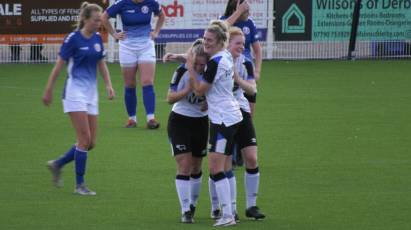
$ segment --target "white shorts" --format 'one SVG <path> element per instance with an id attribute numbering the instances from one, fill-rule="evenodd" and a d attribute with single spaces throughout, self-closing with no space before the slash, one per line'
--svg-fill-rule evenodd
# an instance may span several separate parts
<path id="1" fill-rule="evenodd" d="M 143 63 L 152 63 L 156 62 L 156 56 L 155 52 L 154 41 L 150 39 L 147 42 L 134 44 L 132 45 L 121 43 L 119 47 L 119 56 L 120 66 L 123 67 L 134 67 L 138 65 L 136 64 Z"/>
<path id="2" fill-rule="evenodd" d="M 80 101 L 76 101 L 64 100 L 63 98 L 63 105 L 64 113 L 75 112 L 87 112 L 88 115 L 98 115 L 98 104 L 93 104 Z"/>

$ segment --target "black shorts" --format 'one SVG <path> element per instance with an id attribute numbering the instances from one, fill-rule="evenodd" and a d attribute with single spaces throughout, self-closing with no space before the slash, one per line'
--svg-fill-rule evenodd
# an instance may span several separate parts
<path id="1" fill-rule="evenodd" d="M 238 146 L 240 150 L 246 147 L 251 146 L 257 146 L 257 142 L 255 130 L 254 126 L 252 121 L 251 114 L 242 110 L 241 111 L 243 116 L 243 120 L 241 121 L 238 129 L 236 134 L 235 135 L 235 142 Z"/>
<path id="2" fill-rule="evenodd" d="M 168 129 L 168 135 L 172 148 L 172 152 L 173 156 L 183 153 L 191 152 L 193 156 L 198 157 L 202 157 L 206 156 L 207 151 L 208 123 L 208 117 L 190 117 L 179 114 L 172 111 L 169 116 L 167 131 Z"/>
<path id="3" fill-rule="evenodd" d="M 234 141 L 234 137 L 238 129 L 240 123 L 237 123 L 228 127 L 227 127 L 223 124 L 219 125 L 211 123 L 210 124 L 210 136 L 209 143 L 210 145 L 209 152 L 212 152 L 221 153 L 225 155 L 231 155 L 235 143 Z"/>

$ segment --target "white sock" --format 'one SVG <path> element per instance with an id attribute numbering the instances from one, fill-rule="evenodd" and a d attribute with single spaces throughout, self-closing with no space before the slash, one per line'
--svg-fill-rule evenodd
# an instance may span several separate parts
<path id="1" fill-rule="evenodd" d="M 218 198 L 220 205 L 222 209 L 223 216 L 232 216 L 232 209 L 230 195 L 230 186 L 229 182 L 227 178 L 225 178 L 214 182 L 216 189 L 217 195 L 218 193 Z"/>
<path id="2" fill-rule="evenodd" d="M 194 178 L 190 177 L 191 193 L 191 205 L 192 203 L 195 207 L 197 204 L 197 203 L 199 196 L 201 188 L 202 177 L 196 178 Z"/>
<path id="3" fill-rule="evenodd" d="M 217 209 L 219 209 L 219 203 L 218 198 L 214 181 L 210 178 L 209 177 L 208 183 L 209 187 L 209 191 L 211 204 L 211 210 L 213 211 Z"/>
<path id="4" fill-rule="evenodd" d="M 135 116 L 131 116 L 130 115 L 129 120 L 132 120 L 136 122 L 137 121 L 137 117 Z"/>
<path id="5" fill-rule="evenodd" d="M 245 180 L 246 201 L 246 207 L 248 208 L 254 206 L 256 206 L 256 203 L 259 186 L 259 181 L 260 173 L 252 174 L 245 172 L 244 180 Z"/>
<path id="6" fill-rule="evenodd" d="M 149 121 L 155 118 L 154 114 L 147 114 L 147 121 Z"/>
<path id="7" fill-rule="evenodd" d="M 176 189 L 178 196 L 181 208 L 182 215 L 185 212 L 190 210 L 190 182 L 188 178 L 188 180 L 180 179 L 175 179 Z"/>
<path id="8" fill-rule="evenodd" d="M 232 209 L 233 214 L 235 214 L 237 212 L 236 201 L 237 195 L 236 184 L 236 180 L 235 176 L 230 177 L 232 178 L 228 178 L 229 183 L 230 187 L 230 194 Z"/>

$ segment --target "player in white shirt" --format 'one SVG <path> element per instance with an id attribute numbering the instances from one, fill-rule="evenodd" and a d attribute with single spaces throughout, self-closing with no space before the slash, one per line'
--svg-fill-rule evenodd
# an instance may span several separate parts
<path id="1" fill-rule="evenodd" d="M 185 64 L 182 64 L 174 73 L 167 96 L 167 101 L 171 104 L 173 104 L 172 111 L 169 116 L 168 125 L 168 135 L 172 149 L 172 153 L 175 158 L 177 165 L 177 173 L 175 181 L 177 193 L 181 207 L 181 211 L 182 215 L 181 220 L 182 223 L 194 223 L 193 218 L 200 192 L 202 176 L 202 159 L 206 154 L 208 134 L 208 122 L 206 101 L 204 96 L 196 96 L 192 90 L 189 80 L 189 73 Z M 194 68 L 197 77 L 202 77 L 208 59 L 208 55 L 204 51 L 202 39 L 198 39 L 193 44 L 190 50 L 194 56 Z"/>
<path id="2" fill-rule="evenodd" d="M 205 30 L 204 37 L 204 51 L 210 56 L 203 79 L 197 81 L 193 65 L 193 58 L 190 54 L 187 59 L 187 66 L 190 73 L 190 79 L 196 95 L 206 95 L 208 107 L 208 114 L 210 122 L 210 128 L 209 143 L 210 145 L 208 157 L 210 176 L 215 185 L 218 200 L 222 208 L 222 213 L 221 218 L 217 220 L 214 226 L 227 226 L 236 224 L 232 211 L 230 196 L 230 186 L 224 171 L 224 167 L 225 161 L 230 159 L 234 142 L 234 136 L 242 119 L 239 105 L 233 94 L 232 90 L 234 85 L 233 74 L 233 62 L 231 54 L 226 49 L 226 44 L 228 40 L 228 29 L 223 21 L 220 25 L 212 24 Z"/>
<path id="3" fill-rule="evenodd" d="M 261 213 L 259 209 L 256 205 L 257 196 L 259 187 L 259 177 L 260 175 L 257 160 L 257 140 L 254 126 L 252 121 L 250 105 L 245 95 L 252 95 L 256 93 L 256 85 L 252 63 L 242 53 L 244 49 L 245 38 L 240 28 L 234 27 L 229 28 L 230 38 L 228 48 L 234 59 L 235 73 L 234 77 L 235 81 L 234 94 L 240 106 L 243 117 L 238 130 L 235 136 L 236 143 L 245 161 L 245 173 L 244 177 L 246 197 L 246 210 L 245 214 L 247 218 L 264 219 L 265 215 Z M 231 190 L 231 195 L 233 210 L 236 215 L 236 182 L 235 177 L 232 171 L 232 161 L 228 161 L 225 166 L 226 174 L 229 179 Z"/>
<path id="4" fill-rule="evenodd" d="M 53 93 L 53 89 L 58 76 L 66 62 L 67 63 L 68 75 L 64 89 L 63 96 L 63 104 L 64 112 L 69 115 L 76 133 L 77 139 L 77 143 L 71 147 L 69 151 L 59 158 L 48 162 L 48 167 L 53 175 L 53 181 L 56 186 L 62 186 L 61 173 L 63 166 L 74 160 L 75 162 L 76 184 L 75 193 L 81 195 L 95 195 L 97 194 L 86 187 L 84 180 L 88 152 L 94 147 L 96 139 L 97 120 L 98 110 L 98 101 L 96 71 L 98 69 L 102 75 L 110 99 L 114 98 L 114 92 L 107 67 L 104 60 L 104 50 L 101 36 L 97 32 L 101 24 L 101 7 L 95 4 L 91 4 L 84 2 L 81 6 L 77 30 L 69 34 L 65 39 L 54 67 L 51 73 L 42 99 L 44 104 L 48 106 L 52 103 Z"/>

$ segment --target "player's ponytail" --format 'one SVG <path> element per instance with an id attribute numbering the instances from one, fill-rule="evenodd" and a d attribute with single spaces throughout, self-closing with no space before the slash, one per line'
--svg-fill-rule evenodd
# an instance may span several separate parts
<path id="1" fill-rule="evenodd" d="M 227 45 L 228 40 L 229 36 L 228 31 L 228 27 L 225 21 L 219 20 L 214 20 L 210 22 L 210 24 L 206 30 L 211 33 L 215 34 L 218 42 L 219 43 L 225 48 Z"/>
<path id="2" fill-rule="evenodd" d="M 97 11 L 98 12 L 102 12 L 102 8 L 99 5 L 95 4 L 89 3 L 86 1 L 81 4 L 80 11 L 77 24 L 76 25 L 77 29 L 79 30 L 83 28 L 84 26 L 84 20 L 86 20 L 90 18 L 93 12 Z"/>

